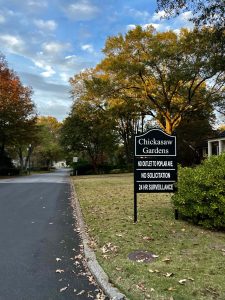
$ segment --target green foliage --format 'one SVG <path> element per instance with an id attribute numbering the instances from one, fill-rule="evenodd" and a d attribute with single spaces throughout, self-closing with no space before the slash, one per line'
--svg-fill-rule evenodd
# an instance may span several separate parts
<path id="1" fill-rule="evenodd" d="M 178 192 L 173 195 L 172 199 L 174 206 L 179 212 L 181 216 L 190 220 L 197 224 L 200 224 L 208 228 L 225 228 L 225 154 L 218 156 L 213 156 L 203 162 L 203 164 L 195 168 L 180 168 L 179 173 Z"/>
<path id="2" fill-rule="evenodd" d="M 207 1 L 201 0 L 195 1 L 197 0 L 157 0 L 158 7 L 158 11 L 163 10 L 165 17 L 173 17 L 180 14 L 184 12 L 192 12 L 190 19 L 192 21 L 197 25 L 210 25 L 222 30 L 224 29 L 224 1 L 213 0 Z"/>
<path id="3" fill-rule="evenodd" d="M 61 126 L 61 122 L 58 122 L 56 118 L 50 116 L 46 117 L 43 116 L 38 118 L 37 126 L 38 128 L 38 141 L 32 155 L 33 157 L 32 161 L 36 167 L 44 168 L 48 170 L 52 165 L 53 161 L 57 162 L 58 161 L 63 159 L 64 155 L 63 150 L 59 142 L 59 134 Z"/>
<path id="4" fill-rule="evenodd" d="M 114 126 L 107 114 L 101 108 L 97 107 L 85 102 L 79 101 L 75 102 L 71 113 L 66 119 L 63 124 L 61 132 L 61 143 L 67 151 L 71 151 L 75 153 L 79 153 L 78 156 L 87 157 L 92 166 L 95 173 L 101 172 L 101 166 L 111 160 L 117 144 L 117 137 L 114 131 Z"/>

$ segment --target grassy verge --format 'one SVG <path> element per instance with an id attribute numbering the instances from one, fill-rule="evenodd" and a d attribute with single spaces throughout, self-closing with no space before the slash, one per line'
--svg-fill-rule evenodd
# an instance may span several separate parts
<path id="1" fill-rule="evenodd" d="M 171 300 L 178 300 L 225 299 L 225 286 L 224 282 L 225 266 L 225 234 L 221 232 L 214 232 L 205 230 L 182 221 L 175 221 L 169 194 L 138 194 L 138 224 L 133 224 L 133 175 L 119 175 L 74 177 L 74 182 L 84 216 L 92 241 L 90 245 L 94 248 L 98 260 L 108 275 L 112 283 L 116 286 L 132 300 L 152 299 Z M 158 256 L 152 263 L 134 262 L 128 259 L 128 255 L 135 250 L 146 250 Z"/>

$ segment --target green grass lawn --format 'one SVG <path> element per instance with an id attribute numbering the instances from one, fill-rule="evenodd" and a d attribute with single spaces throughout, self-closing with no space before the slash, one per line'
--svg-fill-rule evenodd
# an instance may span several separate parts
<path id="1" fill-rule="evenodd" d="M 225 233 L 209 231 L 182 221 L 174 219 L 174 215 L 169 194 L 138 194 L 138 224 L 133 224 L 133 177 L 130 173 L 121 175 L 87 176 L 73 177 L 75 186 L 86 223 L 89 229 L 89 234 L 92 240 L 90 246 L 95 250 L 98 261 L 109 276 L 111 282 L 123 292 L 129 299 L 136 300 L 148 299 L 177 300 L 225 299 Z M 146 250 L 157 256 L 152 263 L 135 262 L 128 259 L 128 255 L 135 250 Z"/>

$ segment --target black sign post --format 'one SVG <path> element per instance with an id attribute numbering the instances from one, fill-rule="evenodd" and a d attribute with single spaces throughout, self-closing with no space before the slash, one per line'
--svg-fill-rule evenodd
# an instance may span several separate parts
<path id="1" fill-rule="evenodd" d="M 175 188 L 174 184 L 177 180 L 176 141 L 176 137 L 165 133 L 159 129 L 152 129 L 145 133 L 140 135 L 135 135 L 134 148 L 134 222 L 137 223 L 137 193 L 167 193 L 174 192 Z"/>

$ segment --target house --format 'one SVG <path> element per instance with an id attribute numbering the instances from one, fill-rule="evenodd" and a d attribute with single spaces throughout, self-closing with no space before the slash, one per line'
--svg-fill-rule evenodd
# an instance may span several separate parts
<path id="1" fill-rule="evenodd" d="M 208 156 L 215 155 L 219 155 L 223 152 L 225 152 L 225 131 L 222 131 L 217 137 L 208 139 Z"/>
<path id="2" fill-rule="evenodd" d="M 53 163 L 53 167 L 59 169 L 59 168 L 63 168 L 67 167 L 67 164 L 65 160 L 62 161 L 54 162 Z"/>

